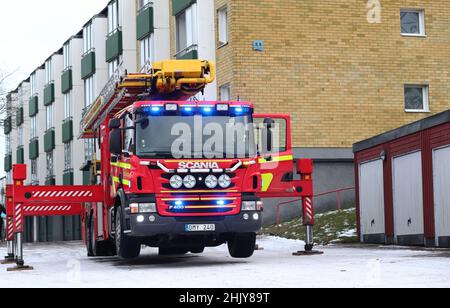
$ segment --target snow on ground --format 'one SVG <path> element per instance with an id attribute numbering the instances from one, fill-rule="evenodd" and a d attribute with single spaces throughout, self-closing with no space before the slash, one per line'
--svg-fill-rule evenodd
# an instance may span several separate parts
<path id="1" fill-rule="evenodd" d="M 445 250 L 408 249 L 396 247 L 366 246 L 334 246 L 318 247 L 325 255 L 294 257 L 291 253 L 303 248 L 303 242 L 272 237 L 261 237 L 257 243 L 265 249 L 257 251 L 252 259 L 240 260 L 229 257 L 226 246 L 206 249 L 205 254 L 167 257 L 158 257 L 156 249 L 146 248 L 140 258 L 132 261 L 121 261 L 114 257 L 102 258 L 86 258 L 84 246 L 80 242 L 26 245 L 25 250 L 26 263 L 35 267 L 35 271 L 17 272 L 6 272 L 6 268 L 12 265 L 0 265 L 0 287 L 164 287 L 192 287 L 196 288 L 219 287 L 227 288 L 236 287 L 263 287 L 267 288 L 288 287 L 450 287 L 450 251 Z M 5 255 L 5 247 L 0 247 L 0 256 Z"/>

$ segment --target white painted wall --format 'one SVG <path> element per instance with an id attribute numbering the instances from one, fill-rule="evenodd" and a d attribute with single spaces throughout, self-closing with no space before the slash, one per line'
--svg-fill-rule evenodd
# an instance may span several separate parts
<path id="1" fill-rule="evenodd" d="M 171 13 L 169 7 L 169 0 L 160 0 L 154 2 L 153 6 L 154 10 L 154 51 L 155 61 L 159 61 L 166 60 L 171 58 L 170 51 L 170 21 Z"/>
<path id="2" fill-rule="evenodd" d="M 215 15 L 214 0 L 204 0 L 200 1 L 197 1 L 197 15 L 198 51 L 199 59 L 212 61 L 216 64 L 215 23 Z M 205 96 L 203 97 L 200 96 L 199 99 L 202 99 L 214 101 L 217 100 L 217 82 L 215 81 L 208 85 L 205 90 Z"/>
<path id="3" fill-rule="evenodd" d="M 54 165 L 54 172 L 56 183 L 56 185 L 62 185 L 64 181 L 62 181 L 64 169 L 64 146 L 62 142 L 62 128 L 61 126 L 64 119 L 64 102 L 63 95 L 61 92 L 61 73 L 63 70 L 63 55 L 58 55 L 56 54 L 52 56 L 52 65 L 54 81 L 55 89 L 54 114 L 55 142 L 55 149 L 53 153 Z"/>
<path id="4" fill-rule="evenodd" d="M 137 65 L 136 48 L 137 44 L 136 37 L 136 15 L 137 9 L 135 1 L 125 0 L 119 0 L 119 13 L 122 30 L 123 45 L 122 66 L 124 70 L 128 70 L 128 72 L 135 72 Z"/>
<path id="5" fill-rule="evenodd" d="M 81 77 L 81 60 L 83 52 L 83 39 L 75 38 L 70 41 L 73 85 L 71 92 L 73 108 L 73 132 L 74 138 L 72 144 L 72 162 L 74 173 L 74 185 L 82 185 L 82 173 L 79 169 L 84 161 L 84 153 L 79 149 L 83 149 L 84 145 L 83 141 L 78 139 L 79 131 L 79 125 L 81 118 L 84 105 L 84 83 Z"/>

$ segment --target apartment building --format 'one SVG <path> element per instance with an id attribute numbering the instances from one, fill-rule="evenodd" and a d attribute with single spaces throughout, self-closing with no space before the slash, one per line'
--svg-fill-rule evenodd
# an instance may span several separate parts
<path id="1" fill-rule="evenodd" d="M 29 184 L 87 184 L 94 181 L 88 168 L 94 156 L 95 140 L 78 140 L 78 126 L 84 110 L 111 87 L 122 73 L 149 70 L 152 62 L 170 58 L 179 59 L 206 59 L 214 61 L 217 67 L 217 78 L 197 100 L 232 100 L 253 101 L 258 112 L 292 114 L 293 142 L 296 157 L 310 157 L 315 159 L 315 188 L 317 192 L 354 185 L 351 146 L 354 142 L 450 108 L 450 8 L 446 0 L 344 1 L 248 0 L 114 0 L 104 4 L 105 8 L 91 19 L 56 52 L 52 55 L 8 96 L 10 107 L 5 124 L 5 172 L 11 182 L 11 164 L 24 161 L 29 167 Z M 40 233 L 40 240 L 50 239 L 62 228 L 67 239 L 78 232 L 76 219 L 28 228 Z M 334 202 L 333 197 L 315 200 L 322 208 Z M 351 192 L 343 201 L 352 203 L 353 197 Z M 266 209 L 270 216 L 270 202 Z"/>

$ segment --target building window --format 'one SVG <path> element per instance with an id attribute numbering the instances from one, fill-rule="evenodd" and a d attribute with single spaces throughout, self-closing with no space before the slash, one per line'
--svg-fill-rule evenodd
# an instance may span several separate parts
<path id="1" fill-rule="evenodd" d="M 47 106 L 46 107 L 46 128 L 47 130 L 53 128 L 54 128 L 54 104 L 52 104 Z"/>
<path id="2" fill-rule="evenodd" d="M 425 36 L 425 14 L 423 10 L 416 10 L 406 9 L 401 11 L 401 31 L 402 35 L 417 36 Z"/>
<path id="3" fill-rule="evenodd" d="M 64 170 L 69 170 L 73 169 L 72 160 L 72 142 L 70 142 L 65 144 L 64 145 Z"/>
<path id="4" fill-rule="evenodd" d="M 230 101 L 231 99 L 231 91 L 230 86 L 231 85 L 227 84 L 223 86 L 222 85 L 219 89 L 220 99 L 222 101 Z"/>
<path id="5" fill-rule="evenodd" d="M 84 155 L 85 161 L 92 161 L 92 160 L 94 157 L 95 139 L 86 139 L 84 142 L 84 148 L 85 150 Z"/>
<path id="6" fill-rule="evenodd" d="M 85 100 L 85 107 L 91 106 L 90 105 L 93 103 L 94 99 L 94 90 L 95 92 L 94 85 L 94 80 L 95 76 L 92 76 L 84 81 Z"/>
<path id="7" fill-rule="evenodd" d="M 198 5 L 194 4 L 176 16 L 176 42 L 177 54 L 197 44 L 197 11 L 196 9 Z"/>
<path id="8" fill-rule="evenodd" d="M 120 57 L 108 63 L 108 67 L 109 77 L 112 77 L 117 70 L 119 66 Z"/>
<path id="9" fill-rule="evenodd" d="M 94 34 L 93 30 L 93 26 L 92 23 L 89 23 L 88 25 L 84 27 L 83 32 L 83 49 L 84 53 L 86 53 L 92 49 L 93 49 L 94 43 L 94 39 L 93 34 Z"/>
<path id="10" fill-rule="evenodd" d="M 119 28 L 120 24 L 119 16 L 118 1 L 114 1 L 108 5 L 108 33 L 112 33 L 114 31 Z"/>
<path id="11" fill-rule="evenodd" d="M 69 41 L 68 43 L 64 45 L 63 50 L 64 66 L 64 70 L 70 68 L 71 66 L 71 54 L 70 49 L 71 45 Z"/>
<path id="12" fill-rule="evenodd" d="M 23 146 L 23 128 L 24 127 L 20 126 L 17 131 L 18 131 L 17 140 L 19 148 L 21 146 Z"/>
<path id="13" fill-rule="evenodd" d="M 30 89 L 31 93 L 30 97 L 31 96 L 35 95 L 37 91 L 36 90 L 36 75 L 34 72 L 32 75 L 31 73 L 30 80 Z"/>
<path id="14" fill-rule="evenodd" d="M 37 122 L 37 117 L 35 116 L 31 118 L 31 124 L 30 135 L 31 139 L 38 137 L 37 136 L 37 129 L 38 131 Z"/>
<path id="15" fill-rule="evenodd" d="M 46 155 L 46 159 L 47 171 L 46 177 L 47 179 L 51 179 L 54 178 L 54 159 L 53 150 L 52 152 L 48 152 Z"/>
<path id="16" fill-rule="evenodd" d="M 141 69 L 149 63 L 151 63 L 154 61 L 153 44 L 153 34 L 140 41 L 140 59 Z"/>
<path id="17" fill-rule="evenodd" d="M 5 136 L 5 150 L 6 154 L 8 154 L 12 153 L 11 144 L 11 134 Z"/>
<path id="18" fill-rule="evenodd" d="M 408 112 L 429 112 L 429 86 L 406 85 L 404 90 L 405 102 L 405 110 Z"/>
<path id="19" fill-rule="evenodd" d="M 141 10 L 142 9 L 152 1 L 149 0 L 139 0 L 138 3 L 138 10 Z"/>
<path id="20" fill-rule="evenodd" d="M 46 83 L 47 84 L 48 84 L 54 81 L 53 76 L 53 72 L 52 59 L 46 61 L 45 65 Z"/>
<path id="21" fill-rule="evenodd" d="M 71 92 L 64 94 L 64 119 L 68 119 L 72 117 L 72 112 L 73 108 L 72 103 L 72 90 Z"/>
<path id="22" fill-rule="evenodd" d="M 38 171 L 38 160 L 36 159 L 32 160 L 31 161 L 31 179 L 32 185 L 37 185 L 39 184 Z"/>
<path id="23" fill-rule="evenodd" d="M 218 10 L 218 25 L 219 47 L 220 47 L 227 44 L 228 42 L 228 12 L 227 7 L 225 7 Z"/>

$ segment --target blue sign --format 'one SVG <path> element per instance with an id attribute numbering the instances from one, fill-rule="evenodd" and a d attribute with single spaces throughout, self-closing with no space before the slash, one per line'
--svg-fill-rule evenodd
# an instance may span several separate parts
<path id="1" fill-rule="evenodd" d="M 260 51 L 260 52 L 264 51 L 264 41 L 260 40 L 256 40 L 254 41 L 253 42 L 253 50 L 256 51 Z"/>

